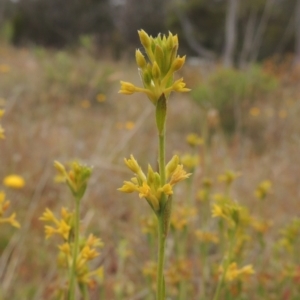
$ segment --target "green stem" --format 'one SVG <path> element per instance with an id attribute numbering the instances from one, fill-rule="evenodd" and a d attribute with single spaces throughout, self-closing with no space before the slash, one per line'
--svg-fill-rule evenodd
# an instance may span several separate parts
<path id="1" fill-rule="evenodd" d="M 74 243 L 73 247 L 72 256 L 73 259 L 69 274 L 69 283 L 70 281 L 69 287 L 68 300 L 75 300 L 76 286 L 75 282 L 76 280 L 76 262 L 78 254 L 79 246 L 79 224 L 80 216 L 79 214 L 80 200 L 77 196 L 75 203 L 75 208 L 74 229 Z"/>
<path id="2" fill-rule="evenodd" d="M 164 272 L 165 252 L 165 247 L 166 237 L 164 227 L 164 217 L 165 216 L 161 215 L 157 218 L 159 219 L 158 234 L 158 257 L 157 278 L 157 297 L 156 295 L 157 300 L 165 300 L 165 288 L 164 277 L 163 270 Z"/>
<path id="3" fill-rule="evenodd" d="M 163 193 L 161 200 L 161 210 L 158 216 L 158 256 L 157 279 L 157 297 L 156 295 L 157 300 L 165 300 L 165 286 L 164 277 L 163 270 L 164 272 L 165 254 L 165 244 L 166 240 L 165 223 L 165 206 L 166 198 Z M 165 126 L 163 126 L 163 129 L 159 131 L 159 170 L 161 181 L 161 187 L 166 183 L 165 160 Z"/>
<path id="4" fill-rule="evenodd" d="M 166 181 L 165 163 L 165 132 L 161 132 L 163 133 L 159 134 L 159 170 L 161 182 L 161 186 L 165 185 Z"/>

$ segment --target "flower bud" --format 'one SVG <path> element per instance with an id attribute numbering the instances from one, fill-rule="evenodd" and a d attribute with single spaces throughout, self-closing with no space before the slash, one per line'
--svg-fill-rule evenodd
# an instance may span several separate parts
<path id="1" fill-rule="evenodd" d="M 178 71 L 183 66 L 185 62 L 185 57 L 187 56 L 180 57 L 178 56 L 174 61 L 172 65 L 172 68 L 174 72 Z"/>
<path id="2" fill-rule="evenodd" d="M 142 69 L 146 67 L 147 63 L 145 58 L 139 49 L 137 49 L 136 52 L 136 60 L 138 67 Z"/>

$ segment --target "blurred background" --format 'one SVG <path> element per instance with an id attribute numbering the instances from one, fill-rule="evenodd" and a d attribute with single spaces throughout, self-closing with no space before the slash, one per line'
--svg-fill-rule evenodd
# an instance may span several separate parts
<path id="1" fill-rule="evenodd" d="M 295 61 L 300 60 L 299 23 L 299 1 L 295 0 L 200 0 L 105 0 L 76 0 L 72 1 L 48 0 L 1 0 L 0 13 L 1 35 L 14 45 L 18 46 L 31 45 L 36 45 L 59 48 L 64 47 L 75 47 L 84 42 L 84 37 L 90 37 L 97 48 L 97 53 L 102 54 L 109 51 L 115 59 L 119 59 L 125 55 L 131 47 L 137 47 L 138 43 L 136 31 L 141 28 L 153 35 L 170 31 L 178 33 L 181 43 L 181 51 L 191 56 L 201 57 L 205 59 L 224 60 L 225 66 L 232 65 L 243 66 L 248 63 L 259 61 L 274 55 L 295 54 Z"/>
<path id="2" fill-rule="evenodd" d="M 6 110 L 1 122 L 6 138 L 0 142 L 0 183 L 9 175 L 15 174 L 26 180 L 23 188 L 17 188 L 1 183 L 1 189 L 11 201 L 10 212 L 15 211 L 22 228 L 17 229 L 2 224 L 0 238 L 0 300 L 29 300 L 52 299 L 59 286 L 61 272 L 56 263 L 58 239 L 44 240 L 44 225 L 39 219 L 47 206 L 58 216 L 62 206 L 73 208 L 72 197 L 67 187 L 54 182 L 56 172 L 53 166 L 54 159 L 64 163 L 77 159 L 94 167 L 82 208 L 82 231 L 87 234 L 92 232 L 104 241 L 102 253 L 93 263 L 92 268 L 104 266 L 105 280 L 91 290 L 91 299 L 122 299 L 127 300 L 154 299 L 147 264 L 152 252 L 148 235 L 153 233 L 152 213 L 144 200 L 135 195 L 122 194 L 116 190 L 132 175 L 124 165 L 123 159 L 133 153 L 145 171 L 149 162 L 155 169 L 157 158 L 157 139 L 153 104 L 143 95 L 126 96 L 118 94 L 120 80 L 128 81 L 140 86 L 140 81 L 135 60 L 135 48 L 142 48 L 136 31 L 142 29 L 154 36 L 171 32 L 179 36 L 179 55 L 187 55 L 186 63 L 176 76 L 183 78 L 192 92 L 170 96 L 167 126 L 167 161 L 176 153 L 185 158 L 182 162 L 193 175 L 191 180 L 178 186 L 174 200 L 175 207 L 193 206 L 198 213 L 181 216 L 183 224 L 188 224 L 186 262 L 181 269 L 169 269 L 169 299 L 212 299 L 223 253 L 221 248 L 211 244 L 207 253 L 209 265 L 206 294 L 204 298 L 200 282 L 203 266 L 199 253 L 201 241 L 195 238 L 195 230 L 217 230 L 216 218 L 207 220 L 215 194 L 224 193 L 224 175 L 228 171 L 238 174 L 230 187 L 230 197 L 247 207 L 253 219 L 265 222 L 251 227 L 248 239 L 243 239 L 243 264 L 253 264 L 256 275 L 236 293 L 236 289 L 230 286 L 231 300 L 258 300 L 299 299 L 300 233 L 299 207 L 300 189 L 299 180 L 300 150 L 300 0 L 28 0 L 0 0 L 0 107 Z M 179 235 L 175 228 L 168 241 L 167 268 L 175 267 L 174 242 Z M 178 298 L 178 286 L 180 280 L 188 282 L 188 298 Z M 288 250 L 278 242 L 290 232 L 282 230 L 294 219 L 288 241 Z M 192 148 L 185 138 L 195 133 L 198 141 Z M 257 189 L 263 181 L 267 196 L 260 197 Z M 203 201 L 203 190 L 207 195 Z"/>

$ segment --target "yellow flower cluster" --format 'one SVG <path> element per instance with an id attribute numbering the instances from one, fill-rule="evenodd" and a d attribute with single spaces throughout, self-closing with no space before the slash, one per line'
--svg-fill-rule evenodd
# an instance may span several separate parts
<path id="1" fill-rule="evenodd" d="M 166 282 L 167 282 L 171 285 L 177 285 L 181 282 L 190 280 L 192 275 L 192 269 L 191 262 L 188 260 L 184 258 L 180 259 L 176 260 L 178 261 L 172 263 L 168 269 L 166 270 L 165 277 Z"/>
<path id="2" fill-rule="evenodd" d="M 68 172 L 65 168 L 60 162 L 56 161 L 54 163 L 55 168 L 59 171 L 59 176 L 56 176 L 56 181 L 65 182 L 67 183 L 74 196 L 78 199 L 81 199 L 83 195 L 85 192 L 87 186 L 87 182 L 90 177 L 92 172 L 92 168 L 81 164 L 76 161 L 72 162 L 71 164 L 71 168 Z"/>
<path id="3" fill-rule="evenodd" d="M 158 34 L 158 37 L 154 38 L 148 35 L 143 29 L 138 32 L 141 43 L 144 48 L 148 58 L 148 62 L 147 60 L 139 49 L 136 50 L 136 60 L 144 88 L 137 87 L 131 83 L 127 82 L 121 81 L 121 88 L 119 93 L 130 95 L 136 92 L 144 92 L 155 106 L 160 97 L 164 94 L 167 99 L 171 91 L 182 92 L 186 92 L 190 91 L 185 85 L 182 77 L 174 82 L 173 74 L 183 66 L 185 62 L 185 56 L 181 57 L 177 56 L 178 44 L 178 39 L 177 35 L 173 35 L 169 32 L 168 36 Z"/>
<path id="4" fill-rule="evenodd" d="M 188 134 L 186 138 L 186 142 L 192 147 L 194 147 L 198 145 L 202 145 L 204 142 L 204 140 L 196 134 L 194 133 L 190 133 L 192 134 Z"/>
<path id="5" fill-rule="evenodd" d="M 2 191 L 0 191 L 0 224 L 3 223 L 8 223 L 12 225 L 13 227 L 20 228 L 20 226 L 19 222 L 15 219 L 16 217 L 16 213 L 12 213 L 9 217 L 3 217 L 4 213 L 6 212 L 10 205 L 10 201 L 8 200 L 6 200 L 6 196 L 4 192 Z"/>
<path id="6" fill-rule="evenodd" d="M 244 280 L 248 278 L 249 276 L 254 274 L 255 272 L 252 265 L 247 265 L 243 267 L 240 269 L 238 269 L 236 262 L 232 262 L 228 267 L 226 271 L 225 277 L 225 281 L 230 282 L 231 282 L 234 280 Z M 222 274 L 224 271 L 222 267 L 220 267 L 220 273 Z"/>
<path id="7" fill-rule="evenodd" d="M 212 209 L 212 217 L 219 217 L 225 219 L 227 222 L 229 227 L 237 227 L 241 225 L 244 225 L 249 224 L 250 220 L 250 216 L 248 210 L 244 207 L 235 202 L 229 198 L 226 197 L 222 195 L 216 195 L 215 198 L 216 203 L 213 204 Z"/>
<path id="8" fill-rule="evenodd" d="M 190 154 L 185 154 L 180 158 L 181 162 L 187 169 L 192 171 L 199 165 L 200 161 L 200 156 L 195 154 L 194 155 Z"/>
<path id="9" fill-rule="evenodd" d="M 163 194 L 165 194 L 167 197 L 173 194 L 173 186 L 179 182 L 191 176 L 183 170 L 183 166 L 179 162 L 179 158 L 176 154 L 165 167 L 166 173 L 166 178 L 169 182 L 161 186 L 161 181 L 159 173 L 153 171 L 152 167 L 148 164 L 148 170 L 147 177 L 144 173 L 135 158 L 131 154 L 130 159 L 124 159 L 125 163 L 130 170 L 135 173 L 135 177 L 131 178 L 131 181 L 125 181 L 122 187 L 117 190 L 127 193 L 138 192 L 140 198 L 145 198 L 154 211 L 157 212 L 161 209 L 160 205 L 160 201 Z"/>
<path id="10" fill-rule="evenodd" d="M 295 218 L 283 229 L 280 232 L 281 236 L 282 236 L 278 243 L 278 245 L 286 250 L 291 253 L 296 250 L 297 252 L 297 248 L 296 245 L 299 241 L 300 229 L 300 220 L 299 218 Z"/>
<path id="11" fill-rule="evenodd" d="M 64 240 L 68 241 L 73 221 L 73 213 L 69 212 L 64 206 L 61 210 L 61 219 L 57 219 L 51 210 L 47 208 L 46 209 L 42 216 L 42 217 L 39 218 L 41 221 L 54 223 L 55 227 L 47 225 L 45 225 L 45 230 L 46 240 L 55 234 L 62 236 Z"/>
<path id="12" fill-rule="evenodd" d="M 234 180 L 238 178 L 241 174 L 230 170 L 227 170 L 226 172 L 218 177 L 218 179 L 220 182 L 224 182 L 227 186 L 230 186 Z"/>
<path id="13" fill-rule="evenodd" d="M 56 234 L 63 238 L 63 243 L 57 246 L 59 250 L 58 259 L 59 265 L 70 270 L 73 260 L 72 256 L 73 254 L 73 244 L 71 236 L 70 236 L 73 229 L 74 219 L 74 213 L 69 211 L 65 208 L 60 209 L 61 218 L 59 219 L 55 216 L 51 210 L 47 208 L 40 219 L 41 221 L 54 223 L 54 226 L 45 225 L 45 234 L 47 239 Z M 101 267 L 93 271 L 89 271 L 88 262 L 101 254 L 95 248 L 103 248 L 103 242 L 92 234 L 90 234 L 87 239 L 84 239 L 81 243 L 79 252 L 76 258 L 76 274 L 78 282 L 86 284 L 90 286 L 94 286 L 94 278 L 102 279 L 103 275 L 103 268 Z"/>
<path id="14" fill-rule="evenodd" d="M 255 191 L 255 197 L 261 200 L 265 199 L 266 197 L 270 192 L 272 186 L 272 182 L 268 180 L 263 180 L 258 186 Z"/>

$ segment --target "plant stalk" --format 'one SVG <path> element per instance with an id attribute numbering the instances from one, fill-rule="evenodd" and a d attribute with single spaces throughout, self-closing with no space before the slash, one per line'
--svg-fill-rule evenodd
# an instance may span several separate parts
<path id="1" fill-rule="evenodd" d="M 75 300 L 76 288 L 76 262 L 78 254 L 79 246 L 79 223 L 80 217 L 79 212 L 80 202 L 80 198 L 76 197 L 75 206 L 74 230 L 74 242 L 72 254 L 73 261 L 70 269 L 69 278 L 69 287 L 68 300 Z"/>

